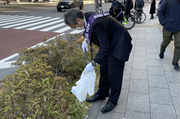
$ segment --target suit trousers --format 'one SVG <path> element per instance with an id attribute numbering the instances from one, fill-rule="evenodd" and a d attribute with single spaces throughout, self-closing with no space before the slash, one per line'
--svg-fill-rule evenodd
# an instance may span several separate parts
<path id="1" fill-rule="evenodd" d="M 165 52 L 165 50 L 168 45 L 171 41 L 173 34 L 174 36 L 174 46 L 175 46 L 173 59 L 172 63 L 175 63 L 179 61 L 180 57 L 180 31 L 179 31 L 175 33 L 173 33 L 163 29 L 163 42 L 161 43 L 161 47 L 160 52 Z"/>
<path id="2" fill-rule="evenodd" d="M 100 96 L 104 97 L 108 97 L 109 95 L 109 101 L 110 101 L 116 104 L 119 98 L 119 97 L 121 90 L 122 83 L 123 77 L 123 73 L 124 69 L 125 61 L 122 61 L 116 58 L 111 55 L 107 55 L 102 61 L 100 67 L 100 73 L 99 88 L 97 92 Z"/>

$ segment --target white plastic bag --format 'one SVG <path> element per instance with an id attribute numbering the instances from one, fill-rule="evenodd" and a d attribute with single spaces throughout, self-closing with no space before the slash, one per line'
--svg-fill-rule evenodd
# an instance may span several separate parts
<path id="1" fill-rule="evenodd" d="M 80 81 L 79 79 L 76 83 L 77 86 L 73 86 L 71 90 L 71 91 L 81 103 L 82 102 L 86 99 L 87 94 L 91 96 L 91 95 L 95 94 L 94 93 L 95 84 L 96 74 L 94 70 L 93 71 L 86 73 L 83 72 L 81 75 Z"/>

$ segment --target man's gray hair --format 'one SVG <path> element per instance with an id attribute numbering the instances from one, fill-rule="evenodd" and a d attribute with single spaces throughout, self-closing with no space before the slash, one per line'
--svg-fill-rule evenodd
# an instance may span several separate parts
<path id="1" fill-rule="evenodd" d="M 83 12 L 79 10 L 73 9 L 69 9 L 69 11 L 68 9 L 64 15 L 64 21 L 66 25 L 73 24 L 71 25 L 77 24 L 76 19 L 76 18 L 80 18 L 83 19 L 84 17 Z"/>

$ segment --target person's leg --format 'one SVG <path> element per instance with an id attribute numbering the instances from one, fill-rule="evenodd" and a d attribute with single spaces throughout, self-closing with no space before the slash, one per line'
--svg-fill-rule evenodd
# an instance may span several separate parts
<path id="1" fill-rule="evenodd" d="M 173 59 L 173 63 L 177 63 L 179 61 L 180 57 L 180 31 L 174 34 L 174 46 L 175 46 Z"/>
<path id="2" fill-rule="evenodd" d="M 141 22 L 143 10 L 141 10 L 140 13 L 139 18 L 139 22 Z"/>
<path id="3" fill-rule="evenodd" d="M 100 77 L 99 84 L 99 88 L 97 92 L 100 96 L 104 97 L 108 97 L 109 95 L 109 89 L 110 87 L 108 77 L 108 57 L 105 57 L 105 59 L 104 57 L 100 66 Z"/>
<path id="4" fill-rule="evenodd" d="M 126 17 L 130 15 L 130 9 L 126 9 L 125 12 L 126 19 L 128 22 L 128 17 Z"/>
<path id="5" fill-rule="evenodd" d="M 172 38 L 173 33 L 163 29 L 163 40 L 161 44 L 160 53 L 164 52 L 162 53 L 164 53 L 166 48 L 170 42 Z"/>
<path id="6" fill-rule="evenodd" d="M 152 13 L 151 15 L 151 19 L 155 18 L 154 17 Z"/>
<path id="7" fill-rule="evenodd" d="M 123 61 L 121 61 L 110 55 L 108 57 L 108 72 L 109 76 L 110 90 L 111 88 L 109 98 L 107 103 L 106 104 L 101 110 L 102 113 L 105 113 L 110 111 L 116 107 L 118 99 L 119 99 L 120 91 L 121 93 L 122 81 L 124 68 L 125 62 Z"/>
<path id="8" fill-rule="evenodd" d="M 98 90 L 95 94 L 95 95 L 86 99 L 87 102 L 94 102 L 100 100 L 104 100 L 106 96 L 107 98 L 109 95 L 109 91 L 110 87 L 108 77 L 108 57 L 106 57 L 108 56 L 104 57 L 100 66 L 100 73 L 99 88 Z"/>
<path id="9" fill-rule="evenodd" d="M 110 89 L 109 101 L 110 101 L 115 104 L 116 104 L 119 98 L 119 97 L 121 90 L 122 82 L 123 78 L 123 74 L 125 62 L 117 59 L 114 57 L 110 55 L 108 57 L 109 61 L 107 62 L 109 62 L 108 69 L 109 79 L 110 87 L 111 91 Z"/>
<path id="10" fill-rule="evenodd" d="M 139 23 L 139 19 L 141 14 L 140 11 L 137 11 L 137 15 L 136 19 L 137 23 Z"/>

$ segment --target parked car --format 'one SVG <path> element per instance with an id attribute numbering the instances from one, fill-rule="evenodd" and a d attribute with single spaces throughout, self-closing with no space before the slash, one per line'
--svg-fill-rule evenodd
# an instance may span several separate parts
<path id="1" fill-rule="evenodd" d="M 1 3 L 5 5 L 7 4 L 8 6 L 10 3 L 10 1 L 8 0 L 0 0 L 0 5 Z"/>
<path id="2" fill-rule="evenodd" d="M 61 0 L 63 1 L 59 1 L 57 5 L 57 11 L 59 12 L 63 10 L 61 9 L 68 9 L 72 8 L 79 7 L 80 10 L 83 9 L 83 0 Z"/>

